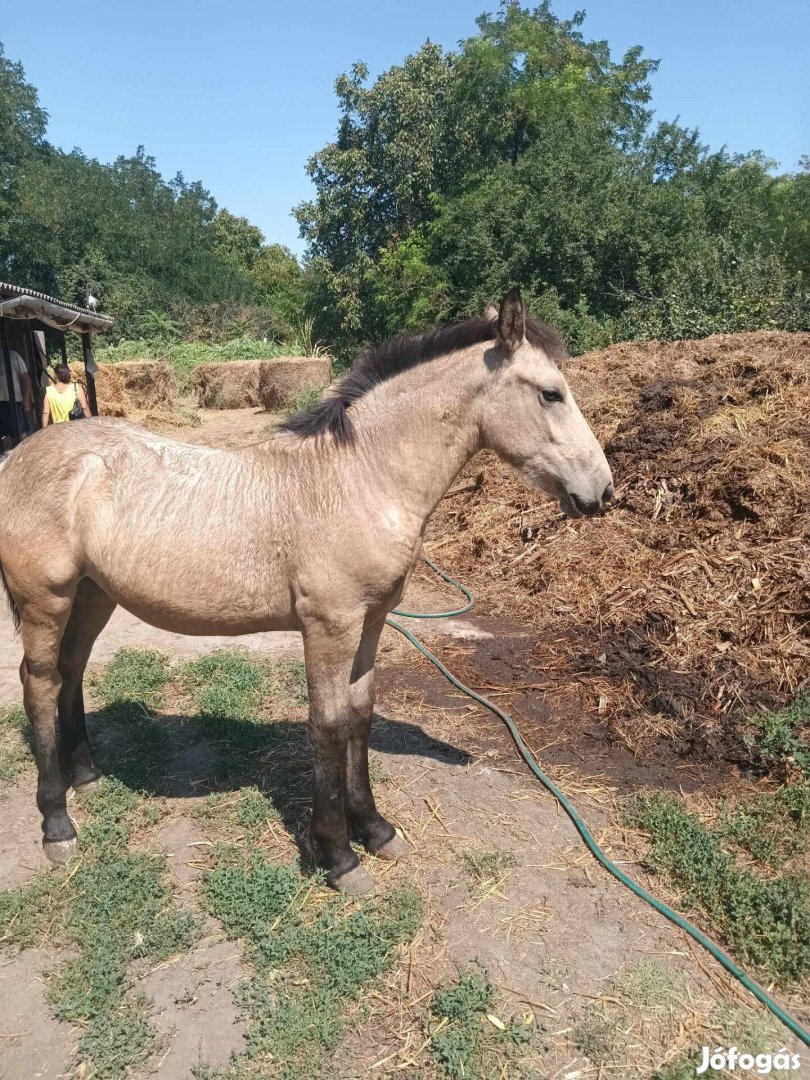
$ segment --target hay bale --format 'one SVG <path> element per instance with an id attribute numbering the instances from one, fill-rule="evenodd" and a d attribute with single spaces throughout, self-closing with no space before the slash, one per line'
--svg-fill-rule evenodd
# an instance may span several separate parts
<path id="1" fill-rule="evenodd" d="M 136 360 L 110 364 L 99 364 L 95 379 L 95 383 L 100 415 L 125 417 L 158 407 L 169 408 L 173 406 L 177 387 L 174 372 L 166 361 Z M 82 383 L 87 382 L 83 363 L 71 363 L 73 378 Z"/>
<path id="2" fill-rule="evenodd" d="M 195 384 L 199 405 L 205 408 L 219 409 L 248 408 L 261 405 L 270 412 L 289 406 L 300 392 L 311 387 L 321 388 L 328 385 L 331 374 L 331 363 L 329 357 L 284 357 L 259 360 L 232 361 L 199 365 L 195 375 Z"/>
<path id="3" fill-rule="evenodd" d="M 312 389 L 322 390 L 328 386 L 331 378 L 331 363 L 329 357 L 282 357 L 262 364 L 258 391 L 259 401 L 266 411 L 273 412 L 288 408 L 294 405 L 297 397 L 304 391 Z"/>
<path id="4" fill-rule="evenodd" d="M 195 375 L 195 386 L 199 405 L 204 408 L 225 409 L 256 407 L 259 403 L 258 393 L 260 369 L 266 361 L 260 360 L 244 360 L 202 364 L 197 369 Z"/>

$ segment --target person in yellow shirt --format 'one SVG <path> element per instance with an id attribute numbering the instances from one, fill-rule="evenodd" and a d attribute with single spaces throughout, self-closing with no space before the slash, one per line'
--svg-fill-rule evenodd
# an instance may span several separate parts
<path id="1" fill-rule="evenodd" d="M 80 384 L 73 382 L 69 367 L 65 364 L 59 364 L 54 367 L 55 383 L 47 387 L 43 404 L 42 427 L 46 427 L 49 422 L 58 423 L 81 418 L 78 414 L 80 410 L 84 418 L 89 418 L 91 414 L 84 389 Z"/>

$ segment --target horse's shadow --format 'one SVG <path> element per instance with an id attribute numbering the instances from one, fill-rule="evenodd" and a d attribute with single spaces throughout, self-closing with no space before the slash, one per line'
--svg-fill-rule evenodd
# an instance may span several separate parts
<path id="1" fill-rule="evenodd" d="M 298 847 L 304 862 L 309 861 L 307 834 L 310 806 L 311 752 L 305 722 L 243 718 L 215 715 L 153 715 L 139 702 L 121 702 L 86 717 L 95 756 L 104 774 L 145 795 L 170 799 L 201 799 L 212 794 L 254 787 L 261 791 Z M 409 755 L 427 758 L 445 764 L 466 764 L 470 759 L 468 752 L 429 735 L 417 725 L 376 714 L 369 746 L 382 755 Z M 371 780 L 379 779 L 380 759 L 374 755 Z"/>

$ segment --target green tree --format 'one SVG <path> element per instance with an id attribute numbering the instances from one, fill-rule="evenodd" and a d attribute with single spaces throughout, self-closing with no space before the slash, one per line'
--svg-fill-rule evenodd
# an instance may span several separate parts
<path id="1" fill-rule="evenodd" d="M 262 251 L 265 239 L 261 230 L 249 222 L 247 218 L 235 216 L 222 208 L 212 221 L 212 251 L 220 258 L 245 274 L 251 274 Z"/>
<path id="2" fill-rule="evenodd" d="M 10 222 L 19 200 L 19 173 L 25 162 L 35 155 L 42 152 L 47 122 L 47 113 L 40 107 L 36 89 L 26 81 L 22 65 L 9 60 L 0 42 L 0 270 L 8 275 L 14 264 L 14 254 L 9 241 Z"/>
<path id="3" fill-rule="evenodd" d="M 780 176 L 762 155 L 711 152 L 696 132 L 671 121 L 652 126 L 650 77 L 658 65 L 635 46 L 616 62 L 606 42 L 586 39 L 582 12 L 567 20 L 556 18 L 547 2 L 533 9 L 506 1 L 496 15 L 480 17 L 477 32 L 449 53 L 429 43 L 368 85 L 366 68 L 359 63 L 336 83 L 340 116 L 337 138 L 309 161 L 317 196 L 296 210 L 308 251 L 316 330 L 348 356 L 356 346 L 390 333 L 473 312 L 518 283 L 534 309 L 559 324 L 574 349 L 587 348 L 621 334 L 677 335 L 762 325 L 796 328 L 810 325 L 807 297 L 810 268 L 810 170 Z"/>

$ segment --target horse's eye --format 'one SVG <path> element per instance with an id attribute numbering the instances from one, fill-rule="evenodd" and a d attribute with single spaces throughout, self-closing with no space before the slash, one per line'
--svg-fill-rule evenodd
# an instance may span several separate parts
<path id="1" fill-rule="evenodd" d="M 544 389 L 540 391 L 539 397 L 542 403 L 551 404 L 562 402 L 563 398 L 561 393 L 555 389 Z"/>

